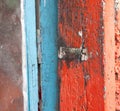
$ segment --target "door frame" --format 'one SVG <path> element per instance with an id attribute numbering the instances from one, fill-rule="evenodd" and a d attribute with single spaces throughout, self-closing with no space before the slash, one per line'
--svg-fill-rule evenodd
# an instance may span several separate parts
<path id="1" fill-rule="evenodd" d="M 37 46 L 36 42 L 37 44 L 36 35 L 36 17 L 35 4 L 35 0 L 23 0 L 24 20 L 25 37 L 26 41 L 26 65 L 27 81 L 27 92 L 28 98 L 27 96 L 28 101 L 27 106 L 26 105 L 28 111 L 38 111 L 38 99 L 39 101 L 38 94 L 38 71 L 37 54 Z M 26 102 L 25 100 L 24 102 Z"/>

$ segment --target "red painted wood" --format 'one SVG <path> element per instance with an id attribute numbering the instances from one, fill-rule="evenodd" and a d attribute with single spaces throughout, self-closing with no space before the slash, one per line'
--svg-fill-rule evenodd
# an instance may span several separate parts
<path id="1" fill-rule="evenodd" d="M 102 6 L 102 1 L 100 0 L 72 0 L 72 3 L 68 0 L 59 0 L 59 27 L 58 25 L 59 31 L 59 46 L 79 48 L 81 47 L 82 41 L 84 41 L 84 46 L 88 51 L 88 60 L 86 61 L 82 61 L 78 59 L 72 59 L 74 60 L 67 59 L 63 60 L 59 60 L 58 69 L 60 80 L 60 111 L 104 111 L 104 87 L 103 66 L 103 44 L 102 46 L 103 40 L 103 32 L 102 25 L 103 27 Z M 82 38 L 78 33 L 82 31 Z"/>

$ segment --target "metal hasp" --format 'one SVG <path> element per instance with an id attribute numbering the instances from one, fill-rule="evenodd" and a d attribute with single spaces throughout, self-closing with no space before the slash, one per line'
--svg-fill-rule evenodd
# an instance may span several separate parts
<path id="1" fill-rule="evenodd" d="M 67 59 L 72 60 L 77 59 L 81 61 L 86 61 L 88 59 L 88 55 L 87 50 L 86 48 L 70 48 L 64 47 L 60 47 L 59 50 L 58 55 L 59 59 Z"/>

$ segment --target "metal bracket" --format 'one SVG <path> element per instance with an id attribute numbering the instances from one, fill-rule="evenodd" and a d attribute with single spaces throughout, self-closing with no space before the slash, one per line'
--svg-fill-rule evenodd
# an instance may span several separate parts
<path id="1" fill-rule="evenodd" d="M 80 61 L 84 61 L 88 60 L 88 53 L 86 48 L 70 48 L 64 47 L 60 47 L 58 53 L 58 58 L 61 59 L 66 59 L 64 60 L 71 59 L 69 60 L 75 59 L 79 59 Z"/>

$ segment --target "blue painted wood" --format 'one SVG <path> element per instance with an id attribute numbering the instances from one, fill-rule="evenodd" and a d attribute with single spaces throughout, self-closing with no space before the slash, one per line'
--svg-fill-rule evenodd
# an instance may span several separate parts
<path id="1" fill-rule="evenodd" d="M 27 49 L 27 64 L 28 80 L 28 99 L 29 103 L 28 104 L 28 109 L 29 107 L 28 111 L 38 111 L 38 75 L 37 58 L 37 54 L 36 37 L 36 25 L 35 8 L 35 0 L 24 0 L 24 6 L 25 14 L 24 12 L 25 20 L 25 28 Z"/>
<path id="2" fill-rule="evenodd" d="M 42 41 L 41 45 L 42 55 L 41 74 L 41 79 L 42 97 L 42 111 L 57 111 L 58 109 L 58 88 L 57 71 L 57 52 L 57 26 L 58 22 L 57 15 L 58 10 L 57 9 L 57 0 L 41 0 L 40 5 L 40 19 L 41 33 Z"/>

